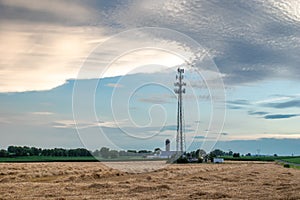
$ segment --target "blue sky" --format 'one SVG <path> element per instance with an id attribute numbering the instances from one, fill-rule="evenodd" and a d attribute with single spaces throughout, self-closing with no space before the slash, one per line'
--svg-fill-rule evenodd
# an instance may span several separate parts
<path id="1" fill-rule="evenodd" d="M 171 139 L 171 148 L 175 149 L 176 121 L 176 96 L 173 91 L 177 66 L 182 66 L 186 68 L 185 80 L 187 84 L 184 98 L 185 128 L 187 148 L 191 149 L 202 148 L 208 150 L 212 148 L 255 153 L 258 149 L 267 154 L 300 154 L 300 89 L 300 53 L 300 4 L 297 0 L 283 1 L 259 0 L 249 1 L 154 1 L 81 1 L 55 0 L 50 2 L 34 0 L 24 2 L 17 0 L 0 0 L 0 50 L 1 54 L 0 67 L 0 138 L 0 148 L 5 148 L 9 145 L 23 145 L 43 147 L 85 147 L 93 149 L 103 146 L 118 149 L 148 149 L 152 150 L 156 147 L 163 147 L 165 138 Z"/>

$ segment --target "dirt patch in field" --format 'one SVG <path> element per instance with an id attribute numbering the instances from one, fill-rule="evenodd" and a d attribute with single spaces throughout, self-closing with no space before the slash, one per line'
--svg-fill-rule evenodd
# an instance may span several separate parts
<path id="1" fill-rule="evenodd" d="M 203 164 L 169 165 L 152 171 L 157 166 L 162 166 L 162 163 L 150 162 L 145 163 L 141 162 L 128 163 L 128 172 L 121 171 L 109 168 L 108 166 L 98 162 L 92 163 L 84 163 L 4 163 L 0 164 L 0 199 L 51 199 L 55 200 L 62 199 L 66 200 L 71 199 L 116 199 L 120 200 L 125 199 L 215 199 L 300 199 L 300 170 L 285 168 L 274 163 L 252 162 L 234 162 L 222 164 Z M 126 163 L 122 163 L 122 167 L 126 167 Z M 119 165 L 117 162 L 112 165 Z"/>

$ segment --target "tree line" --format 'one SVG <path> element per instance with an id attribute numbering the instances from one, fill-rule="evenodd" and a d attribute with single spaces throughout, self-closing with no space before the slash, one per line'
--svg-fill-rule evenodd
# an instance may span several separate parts
<path id="1" fill-rule="evenodd" d="M 144 156 L 144 157 L 148 155 L 152 154 L 152 151 L 144 150 L 129 150 L 125 151 L 123 150 L 119 151 L 115 150 L 110 150 L 110 149 L 106 147 L 102 147 L 100 150 L 96 150 L 91 154 L 96 157 L 109 158 L 117 158 L 121 156 Z"/>
<path id="2" fill-rule="evenodd" d="M 57 148 L 49 149 L 45 149 L 33 147 L 21 146 L 9 146 L 6 151 L 5 149 L 0 150 L 0 157 L 8 157 L 27 156 L 54 156 L 61 157 L 66 156 L 71 157 L 75 157 L 92 156 L 91 152 L 88 150 L 83 148 L 69 149 Z"/>
<path id="3" fill-rule="evenodd" d="M 197 149 L 199 150 L 188 152 L 186 152 L 177 159 L 172 162 L 179 163 L 180 163 L 198 162 L 199 163 L 206 162 L 210 161 L 213 162 L 213 158 L 226 156 L 239 157 L 240 157 L 240 153 L 233 153 L 232 151 L 226 152 L 223 151 L 219 149 L 216 149 L 208 153 L 205 150 L 201 149 Z"/>
<path id="4" fill-rule="evenodd" d="M 152 151 L 144 150 L 131 150 L 123 151 L 111 150 L 107 147 L 103 147 L 99 150 L 91 151 L 84 148 L 69 149 L 59 148 L 45 149 L 33 147 L 23 146 L 10 146 L 6 149 L 8 150 L 2 149 L 0 151 L 0 157 L 8 157 L 29 156 L 43 156 L 64 157 L 81 157 L 92 156 L 106 158 L 116 158 L 120 156 L 144 156 L 148 155 L 152 153 Z"/>
<path id="5" fill-rule="evenodd" d="M 146 150 L 129 150 L 125 151 L 123 150 L 119 151 L 110 149 L 106 147 L 103 147 L 94 151 L 91 151 L 84 148 L 68 149 L 61 148 L 45 149 L 33 147 L 21 146 L 9 146 L 6 151 L 5 149 L 0 150 L 0 157 L 7 157 L 30 156 L 42 156 L 65 157 L 83 157 L 90 156 L 101 157 L 106 159 L 111 158 L 116 158 L 124 156 L 141 156 L 145 157 L 154 153 L 161 151 L 161 148 L 155 148 L 153 152 Z M 212 159 L 213 157 L 226 156 L 240 157 L 240 153 L 233 153 L 232 151 L 226 152 L 219 149 L 216 149 L 208 153 L 201 149 L 185 153 L 185 157 L 190 159 L 197 158 Z"/>

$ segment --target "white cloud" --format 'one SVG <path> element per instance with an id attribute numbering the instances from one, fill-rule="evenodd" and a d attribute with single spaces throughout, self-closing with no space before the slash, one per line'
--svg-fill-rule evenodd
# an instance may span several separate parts
<path id="1" fill-rule="evenodd" d="M 170 53 L 159 50 L 149 50 L 138 50 L 130 53 L 121 57 L 109 66 L 103 75 L 103 77 L 108 77 L 138 73 L 150 73 L 157 72 L 166 68 L 170 68 L 183 63 L 184 61 L 179 57 Z M 126 45 L 134 41 L 127 41 L 123 43 Z M 154 65 L 157 67 L 149 67 L 149 65 Z"/>
<path id="2" fill-rule="evenodd" d="M 276 10 L 280 12 L 276 13 L 284 18 L 289 21 L 295 21 L 300 22 L 300 2 L 297 0 L 288 0 L 290 1 L 283 0 L 279 0 L 275 1 L 271 0 L 266 1 Z"/>
<path id="3" fill-rule="evenodd" d="M 52 115 L 55 113 L 49 112 L 33 112 L 30 114 L 37 115 Z"/>
<path id="4" fill-rule="evenodd" d="M 106 54 L 98 55 L 94 58 L 89 56 L 93 48 L 101 41 L 108 39 L 104 28 L 74 27 L 44 24 L 37 27 L 33 24 L 21 24 L 17 23 L 11 24 L 7 21 L 3 23 L 5 28 L 1 30 L 0 41 L 0 52 L 3 56 L 0 62 L 0 76 L 1 80 L 0 87 L 0 92 L 17 92 L 39 90 L 48 90 L 63 84 L 69 79 L 76 78 L 81 66 L 87 57 L 89 63 L 93 63 L 88 70 L 88 75 L 80 78 L 98 78 L 100 72 L 108 67 L 101 62 L 105 58 Z M 121 56 L 110 65 L 101 77 L 109 77 L 141 72 L 146 73 L 151 73 L 157 71 L 150 68 L 145 67 L 145 65 L 156 64 L 166 67 L 172 67 L 183 62 L 181 58 L 171 53 L 160 50 L 148 49 L 144 50 L 137 50 Z M 137 40 L 124 38 L 119 40 L 118 45 L 114 46 L 107 50 L 109 55 L 118 56 L 118 49 L 122 46 L 129 46 L 140 41 Z"/>
<path id="5" fill-rule="evenodd" d="M 92 46 L 88 42 L 92 39 L 101 37 L 104 38 L 99 29 L 87 30 L 83 27 L 70 27 L 43 25 L 37 27 L 33 24 L 29 24 L 25 25 L 17 24 L 10 25 L 7 21 L 4 27 L 1 31 L 0 40 L 0 53 L 2 56 L 0 63 L 0 76 L 1 80 L 0 87 L 0 92 L 18 92 L 32 90 L 48 90 L 64 83 L 68 79 L 76 77 L 79 68 L 83 60 L 88 54 Z"/>
<path id="6" fill-rule="evenodd" d="M 79 22 L 89 21 L 88 20 L 93 16 L 94 10 L 89 7 L 86 6 L 82 3 L 81 3 L 74 1 L 50 0 L 52 1 L 29 0 L 31 1 L 15 0 L 2 0 L 0 3 L 6 6 L 14 8 L 25 9 L 31 12 L 39 12 L 46 13 L 61 17 L 62 18 L 75 20 Z"/>
<path id="7" fill-rule="evenodd" d="M 124 85 L 115 83 L 109 83 L 105 85 L 108 87 L 116 88 L 120 88 L 124 87 Z"/>
<path id="8" fill-rule="evenodd" d="M 277 97 L 275 98 L 271 98 L 258 101 L 254 102 L 254 104 L 260 104 L 269 103 L 282 101 L 292 99 L 291 97 Z"/>
<path id="9" fill-rule="evenodd" d="M 287 133 L 283 134 L 265 133 L 259 134 L 247 133 L 249 134 L 240 135 L 242 134 L 236 135 L 238 134 L 233 135 L 229 135 L 221 138 L 221 141 L 239 140 L 256 140 L 262 138 L 268 138 L 285 139 L 298 139 L 300 138 L 300 134 L 296 133 Z"/>
<path id="10" fill-rule="evenodd" d="M 118 124 L 116 122 L 112 121 L 107 121 L 91 122 L 85 121 L 63 120 L 58 120 L 53 122 L 53 127 L 56 128 L 60 128 L 77 129 L 81 129 L 97 127 L 101 127 L 114 128 L 118 127 L 117 125 L 119 125 L 123 123 L 123 121 L 118 122 Z"/>
<path id="11" fill-rule="evenodd" d="M 1 117 L 0 118 L 0 125 L 1 123 L 4 124 L 10 124 L 13 122 L 8 119 Z"/>

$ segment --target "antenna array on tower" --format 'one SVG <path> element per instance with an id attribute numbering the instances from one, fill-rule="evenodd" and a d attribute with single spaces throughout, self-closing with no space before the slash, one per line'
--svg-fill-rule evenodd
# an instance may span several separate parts
<path id="1" fill-rule="evenodd" d="M 186 84 L 187 83 L 183 82 L 184 75 L 183 77 L 184 71 L 184 69 L 182 68 L 178 68 L 176 78 L 177 82 L 173 83 L 176 88 L 174 90 L 177 95 L 178 93 L 178 99 L 177 118 L 177 127 L 176 146 L 176 151 L 181 153 L 181 155 L 184 151 L 184 149 L 185 143 L 184 145 L 183 121 L 183 117 L 182 98 L 182 94 L 185 94 L 185 90 L 184 86 L 186 86 Z"/>

